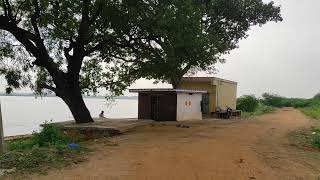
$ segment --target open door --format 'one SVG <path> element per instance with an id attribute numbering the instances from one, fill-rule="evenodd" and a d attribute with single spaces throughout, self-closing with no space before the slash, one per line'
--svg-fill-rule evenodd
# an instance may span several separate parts
<path id="1" fill-rule="evenodd" d="M 209 115 L 209 95 L 208 93 L 206 94 L 202 94 L 201 109 L 203 115 Z"/>
<path id="2" fill-rule="evenodd" d="M 159 103 L 159 96 L 157 95 L 152 95 L 151 98 L 151 119 L 154 120 L 159 120 L 159 108 L 160 110 Z"/>

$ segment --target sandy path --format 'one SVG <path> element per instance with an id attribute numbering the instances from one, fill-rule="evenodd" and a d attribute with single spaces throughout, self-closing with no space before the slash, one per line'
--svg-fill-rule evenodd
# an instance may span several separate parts
<path id="1" fill-rule="evenodd" d="M 144 127 L 125 135 L 114 138 L 119 146 L 107 146 L 104 141 L 100 140 L 93 147 L 94 151 L 86 162 L 63 169 L 50 171 L 48 175 L 44 176 L 37 175 L 30 178 L 35 179 L 72 179 L 137 180 L 210 180 L 223 179 L 227 180 L 258 179 L 316 179 L 320 173 L 320 166 L 316 160 L 290 145 L 287 139 L 287 133 L 298 128 L 311 126 L 310 121 L 295 109 L 282 109 L 277 112 L 250 119 L 218 121 L 207 121 L 188 123 L 191 127 L 187 129 L 175 127 L 175 123 L 158 123 L 153 126 Z"/>

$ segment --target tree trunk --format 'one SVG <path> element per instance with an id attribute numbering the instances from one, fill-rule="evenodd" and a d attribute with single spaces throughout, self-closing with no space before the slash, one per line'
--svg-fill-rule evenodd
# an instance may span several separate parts
<path id="1" fill-rule="evenodd" d="M 172 85 L 173 89 L 180 89 L 181 87 L 180 83 L 173 82 Z"/>
<path id="2" fill-rule="evenodd" d="M 171 82 L 173 89 L 180 89 L 181 87 L 181 81 L 182 77 L 178 78 L 173 78 L 171 81 Z"/>
<path id="3" fill-rule="evenodd" d="M 87 123 L 94 122 L 89 111 L 84 102 L 81 92 L 80 88 L 69 88 L 64 91 L 62 98 L 69 108 L 77 124 L 78 123 Z"/>

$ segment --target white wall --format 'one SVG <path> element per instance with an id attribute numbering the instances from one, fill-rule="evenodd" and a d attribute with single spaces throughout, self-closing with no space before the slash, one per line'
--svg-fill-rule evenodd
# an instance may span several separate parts
<path id="1" fill-rule="evenodd" d="M 194 120 L 201 120 L 202 118 L 201 105 L 200 105 L 202 97 L 202 94 L 195 93 L 191 94 L 185 93 L 178 93 L 177 96 L 177 121 Z"/>

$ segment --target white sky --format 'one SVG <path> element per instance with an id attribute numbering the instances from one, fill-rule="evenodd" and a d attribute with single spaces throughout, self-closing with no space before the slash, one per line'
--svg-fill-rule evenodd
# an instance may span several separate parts
<path id="1" fill-rule="evenodd" d="M 238 96 L 246 94 L 254 94 L 259 96 L 264 92 L 271 92 L 290 97 L 303 97 L 307 98 L 311 97 L 320 91 L 320 56 L 320 0 L 275 0 L 276 4 L 280 4 L 282 7 L 283 22 L 277 23 L 272 22 L 260 27 L 254 27 L 249 33 L 249 37 L 240 42 L 240 48 L 233 51 L 225 57 L 227 61 L 226 63 L 217 65 L 219 72 L 213 76 L 234 80 L 238 82 Z M 172 87 L 167 84 L 161 84 L 155 85 L 150 81 L 141 79 L 130 88 Z M 1 77 L 0 82 L 1 91 L 4 91 L 3 84 L 3 80 Z M 22 90 L 26 92 L 31 90 Z"/>
<path id="2" fill-rule="evenodd" d="M 258 96 L 265 92 L 271 92 L 290 97 L 311 97 L 320 91 L 320 19 L 320 0 L 275 0 L 276 4 L 280 4 L 282 8 L 283 21 L 279 23 L 269 23 L 261 27 L 254 27 L 249 33 L 250 37 L 240 42 L 240 48 L 236 49 L 226 56 L 227 63 L 217 65 L 219 71 L 215 76 L 228 79 L 233 80 L 238 82 L 238 96 L 246 94 L 255 94 Z M 143 88 L 154 87 L 152 81 L 140 80 L 131 87 L 138 88 Z M 161 84 L 156 87 L 169 87 L 171 86 Z"/>

